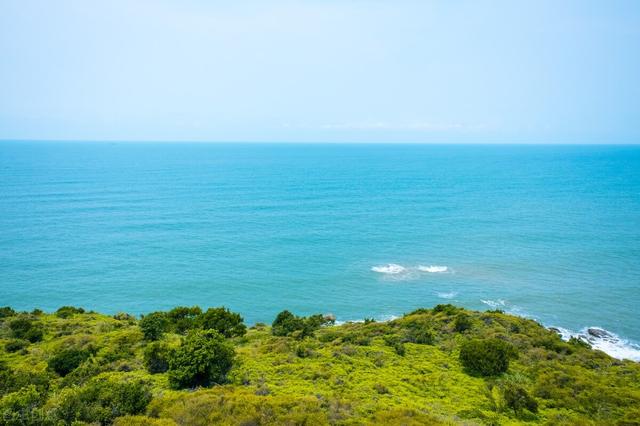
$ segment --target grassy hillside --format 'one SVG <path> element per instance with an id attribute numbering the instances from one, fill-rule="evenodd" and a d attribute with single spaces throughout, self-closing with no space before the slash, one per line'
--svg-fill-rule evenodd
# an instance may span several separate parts
<path id="1" fill-rule="evenodd" d="M 305 318 L 281 313 L 273 327 L 259 324 L 246 330 L 239 316 L 225 310 L 176 309 L 170 312 L 150 314 L 141 320 L 125 314 L 109 316 L 67 307 L 55 313 L 17 313 L 8 308 L 0 309 L 0 425 L 83 424 L 154 425 L 268 425 L 377 424 L 400 425 L 427 424 L 511 424 L 640 425 L 640 363 L 616 360 L 578 340 L 567 342 L 533 321 L 496 312 L 474 312 L 442 304 L 433 309 L 418 310 L 392 322 L 379 323 L 372 321 L 335 325 L 321 315 Z"/>

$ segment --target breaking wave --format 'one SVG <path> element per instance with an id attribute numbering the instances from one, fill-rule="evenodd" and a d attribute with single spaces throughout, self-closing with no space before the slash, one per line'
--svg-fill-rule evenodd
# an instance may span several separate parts
<path id="1" fill-rule="evenodd" d="M 406 268 L 400 265 L 396 264 L 386 264 L 388 265 L 375 266 L 371 268 L 372 271 L 385 274 L 398 274 L 406 271 Z"/>
<path id="2" fill-rule="evenodd" d="M 430 265 L 432 266 L 424 266 L 420 265 L 417 269 L 423 272 L 434 273 L 443 273 L 448 272 L 448 267 L 446 266 Z"/>
<path id="3" fill-rule="evenodd" d="M 622 338 L 616 334 L 605 329 L 593 326 L 584 328 L 577 333 L 561 327 L 548 327 L 552 330 L 555 331 L 560 335 L 562 339 L 566 341 L 573 337 L 584 341 L 590 344 L 593 349 L 600 350 L 617 359 L 628 359 L 633 361 L 640 362 L 640 346 L 634 343 Z"/>

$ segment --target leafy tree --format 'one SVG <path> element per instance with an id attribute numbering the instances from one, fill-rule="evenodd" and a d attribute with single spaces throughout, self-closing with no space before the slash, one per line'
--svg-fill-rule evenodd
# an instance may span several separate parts
<path id="1" fill-rule="evenodd" d="M 210 308 L 198 317 L 197 321 L 199 328 L 206 330 L 214 330 L 228 338 L 236 336 L 243 336 L 246 332 L 246 327 L 243 322 L 243 318 L 237 313 L 232 312 L 222 306 L 217 308 Z"/>
<path id="2" fill-rule="evenodd" d="M 333 322 L 333 319 L 327 318 L 320 314 L 316 314 L 308 317 L 299 317 L 286 310 L 279 313 L 272 324 L 272 334 L 276 336 L 288 336 L 293 335 L 298 338 L 302 338 L 313 335 L 315 331 L 325 324 Z"/>
<path id="3" fill-rule="evenodd" d="M 179 348 L 172 353 L 169 359 L 169 368 L 168 372 L 170 386 L 176 389 L 210 385 L 223 383 L 229 370 L 231 369 L 235 355 L 233 347 L 227 342 L 221 334 L 214 330 L 193 331 L 188 335 Z"/>
<path id="4" fill-rule="evenodd" d="M 77 314 L 85 313 L 85 310 L 83 308 L 79 308 L 72 306 L 63 306 L 58 309 L 55 314 L 59 317 L 65 319 Z"/>
<path id="5" fill-rule="evenodd" d="M 143 333 L 145 339 L 150 341 L 154 341 L 160 339 L 165 331 L 167 331 L 169 324 L 168 320 L 164 312 L 154 312 L 144 316 L 140 321 L 139 325 Z"/>
<path id="6" fill-rule="evenodd" d="M 18 339 L 22 339 L 27 340 L 33 343 L 37 342 L 42 340 L 44 334 L 41 328 L 33 323 L 31 319 L 25 317 L 21 317 L 11 321 L 9 324 L 9 327 L 13 336 Z"/>
<path id="7" fill-rule="evenodd" d="M 167 372 L 169 365 L 169 360 L 170 350 L 167 344 L 160 342 L 152 342 L 145 348 L 144 355 L 144 362 L 148 371 L 153 374 Z"/>
<path id="8" fill-rule="evenodd" d="M 5 318 L 15 316 L 16 314 L 15 310 L 8 306 L 4 306 L 6 307 L 0 307 L 0 318 Z"/>
<path id="9" fill-rule="evenodd" d="M 514 354 L 514 348 L 509 344 L 499 339 L 493 338 L 491 339 L 474 339 L 464 342 L 461 347 L 459 358 L 463 366 L 472 374 L 483 376 L 491 376 L 503 373 L 508 370 L 509 362 L 509 358 Z"/>
<path id="10" fill-rule="evenodd" d="M 89 350 L 71 349 L 66 349 L 59 352 L 48 361 L 48 366 L 50 370 L 54 371 L 59 375 L 64 377 L 65 376 L 74 370 L 84 361 L 89 358 L 90 354 Z"/>
<path id="11" fill-rule="evenodd" d="M 167 317 L 173 330 L 177 333 L 183 334 L 192 329 L 197 327 L 196 321 L 202 313 L 201 307 L 196 306 L 191 307 L 178 307 L 174 308 L 167 313 Z"/>

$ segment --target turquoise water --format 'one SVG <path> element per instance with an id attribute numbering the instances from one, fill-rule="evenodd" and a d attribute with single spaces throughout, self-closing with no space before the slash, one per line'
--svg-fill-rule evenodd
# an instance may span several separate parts
<path id="1" fill-rule="evenodd" d="M 286 308 L 301 314 L 330 311 L 343 321 L 367 317 L 388 318 L 416 308 L 449 302 L 480 310 L 494 306 L 576 332 L 589 325 L 602 327 L 632 341 L 640 342 L 640 146 L 520 146 L 205 144 L 2 142 L 0 146 L 0 304 L 24 309 L 41 308 L 49 311 L 68 303 L 106 312 L 126 311 L 137 314 L 178 305 L 227 306 L 242 313 L 248 322 L 271 321 L 277 312 Z"/>

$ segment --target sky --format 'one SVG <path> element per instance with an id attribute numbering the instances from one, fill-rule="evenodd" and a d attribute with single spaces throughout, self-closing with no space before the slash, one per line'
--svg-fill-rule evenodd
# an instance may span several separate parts
<path id="1" fill-rule="evenodd" d="M 180 0 L 0 0 L 0 139 L 218 141 L 327 142 L 540 143 L 640 143 L 640 1 L 500 0 L 385 1 L 381 0 L 252 1 Z"/>

